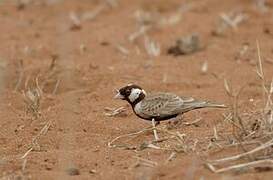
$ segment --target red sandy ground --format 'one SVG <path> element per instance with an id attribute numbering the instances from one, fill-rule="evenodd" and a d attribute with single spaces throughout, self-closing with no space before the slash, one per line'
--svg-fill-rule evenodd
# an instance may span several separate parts
<path id="1" fill-rule="evenodd" d="M 240 105 L 243 111 L 253 109 L 255 103 L 259 103 L 260 95 L 259 80 L 255 71 L 255 64 L 257 60 L 256 39 L 260 42 L 264 64 L 264 70 L 268 81 L 272 78 L 273 42 L 273 24 L 272 1 L 268 5 L 269 11 L 265 13 L 260 12 L 251 0 L 231 0 L 225 1 L 213 0 L 191 1 L 192 8 L 184 13 L 179 24 L 156 29 L 148 33 L 151 38 L 161 45 L 161 56 L 151 57 L 145 52 L 143 36 L 132 43 L 128 41 L 128 36 L 138 29 L 133 13 L 139 9 L 158 10 L 164 15 L 169 15 L 180 5 L 187 2 L 178 0 L 155 0 L 151 1 L 141 0 L 119 0 L 117 8 L 106 8 L 93 20 L 81 22 L 81 29 L 70 30 L 72 24 L 68 14 L 73 11 L 79 14 L 93 11 L 103 2 L 98 0 L 34 1 L 19 10 L 12 1 L 0 1 L 0 72 L 1 77 L 0 140 L 0 179 L 22 177 L 28 179 L 174 179 L 272 179 L 273 172 L 228 173 L 216 174 L 209 171 L 203 164 L 202 158 L 196 152 L 179 153 L 173 161 L 166 163 L 166 159 L 171 155 L 170 151 L 147 149 L 141 151 L 127 150 L 107 147 L 108 142 L 117 136 L 138 131 L 150 125 L 147 121 L 137 118 L 125 102 L 113 100 L 113 90 L 131 82 L 141 85 L 148 91 L 169 91 L 186 96 L 212 100 L 229 104 L 230 102 L 223 85 L 223 78 L 228 79 L 236 91 L 246 84 Z M 228 125 L 224 124 L 222 114 L 230 110 L 209 110 L 200 110 L 200 114 L 190 113 L 184 117 L 185 121 L 194 121 L 197 115 L 203 117 L 197 127 L 181 125 L 170 131 L 183 133 L 192 141 L 206 142 L 207 137 L 213 137 L 213 127 L 217 126 L 220 133 L 227 133 Z M 35 119 L 25 112 L 25 104 L 22 92 L 27 78 L 33 80 L 39 74 L 39 79 L 43 79 L 52 60 L 51 55 L 57 55 L 57 75 L 52 77 L 55 81 L 45 86 L 41 102 L 41 118 Z M 180 37 L 193 33 L 198 32 L 206 48 L 199 52 L 190 55 L 173 57 L 167 54 L 167 49 Z M 233 30 L 228 28 L 222 36 L 213 36 L 212 32 L 218 24 L 220 13 L 240 10 L 248 15 L 248 19 Z M 34 150 L 30 152 L 24 160 L 19 159 L 29 149 L 32 140 L 49 120 L 52 124 L 46 134 L 41 136 Z M 104 107 L 119 107 L 126 106 L 126 116 L 109 117 L 104 114 Z M 149 167 L 142 165 L 135 167 L 137 156 L 157 162 L 157 166 Z M 153 139 L 153 133 L 146 133 L 131 142 L 136 145 Z M 14 89 L 18 80 L 20 59 L 25 70 L 22 82 L 16 92 Z M 239 60 L 235 58 L 245 43 L 249 43 L 249 50 Z M 76 167 L 81 174 L 74 176 L 67 176 L 66 169 L 70 167 Z M 128 56 L 123 55 L 116 47 L 119 43 L 130 51 Z M 208 160 L 234 153 L 228 152 L 218 154 L 208 153 Z M 58 77 L 61 82 L 56 94 L 50 94 Z M 201 66 L 204 61 L 208 61 L 208 71 L 205 75 L 201 73 Z M 83 44 L 87 50 L 80 50 Z M 22 172 L 24 161 L 26 166 Z M 165 127 L 166 122 L 159 126 Z M 255 101 L 249 102 L 250 97 Z"/>

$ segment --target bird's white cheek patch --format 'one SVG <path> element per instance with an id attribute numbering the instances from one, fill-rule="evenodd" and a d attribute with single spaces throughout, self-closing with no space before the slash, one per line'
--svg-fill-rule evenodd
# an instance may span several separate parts
<path id="1" fill-rule="evenodd" d="M 142 90 L 133 88 L 131 91 L 131 92 L 128 98 L 129 98 L 130 102 L 134 102 L 137 98 L 138 100 L 140 93 L 141 95 Z"/>

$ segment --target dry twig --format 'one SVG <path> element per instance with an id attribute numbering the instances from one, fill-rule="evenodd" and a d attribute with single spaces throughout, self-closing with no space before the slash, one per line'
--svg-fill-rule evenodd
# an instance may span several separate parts
<path id="1" fill-rule="evenodd" d="M 37 144 L 38 139 L 43 135 L 45 135 L 50 127 L 51 125 L 51 121 L 48 121 L 38 134 L 32 139 L 32 143 L 30 148 L 25 152 L 23 156 L 20 157 L 20 159 L 25 159 L 32 150 L 34 150 L 35 146 L 35 144 Z"/>
<path id="2" fill-rule="evenodd" d="M 116 116 L 120 114 L 125 112 L 126 110 L 127 109 L 123 107 L 115 108 L 111 108 L 107 107 L 106 106 L 105 111 L 109 111 L 107 112 L 103 113 L 107 116 L 111 117 Z"/>
<path id="3" fill-rule="evenodd" d="M 212 172 L 217 173 L 221 173 L 230 171 L 239 170 L 245 168 L 263 167 L 269 167 L 273 168 L 273 160 L 269 159 L 265 159 L 265 160 L 252 161 L 252 162 L 238 164 L 230 166 L 224 168 L 216 169 L 212 164 L 208 163 L 206 164 L 207 166 Z"/>

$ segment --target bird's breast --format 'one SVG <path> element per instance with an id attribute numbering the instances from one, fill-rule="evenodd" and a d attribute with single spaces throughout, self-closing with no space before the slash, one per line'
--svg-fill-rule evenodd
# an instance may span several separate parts
<path id="1" fill-rule="evenodd" d="M 150 119 L 151 117 L 149 115 L 145 114 L 142 108 L 141 103 L 143 102 L 140 102 L 136 104 L 133 108 L 134 111 L 136 115 L 140 117 L 141 118 L 146 119 Z"/>

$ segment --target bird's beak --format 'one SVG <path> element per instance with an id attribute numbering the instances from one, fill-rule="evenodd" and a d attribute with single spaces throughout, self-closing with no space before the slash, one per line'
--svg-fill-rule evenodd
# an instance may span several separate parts
<path id="1" fill-rule="evenodd" d="M 124 96 L 120 94 L 119 90 L 116 95 L 115 94 L 114 99 L 124 99 Z"/>

